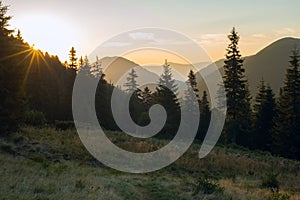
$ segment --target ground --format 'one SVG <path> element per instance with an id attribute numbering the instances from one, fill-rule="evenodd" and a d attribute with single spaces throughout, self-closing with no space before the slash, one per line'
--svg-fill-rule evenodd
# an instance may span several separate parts
<path id="1" fill-rule="evenodd" d="M 251 151 L 237 147 L 226 147 L 217 146 L 206 158 L 199 160 L 198 155 L 200 144 L 194 143 L 185 155 L 173 164 L 159 171 L 145 174 L 131 174 L 119 172 L 103 165 L 93 158 L 83 146 L 75 130 L 58 131 L 53 128 L 39 128 L 26 127 L 17 133 L 13 133 L 0 139 L 0 178 L 0 199 L 125 199 L 207 199 L 300 199 L 300 162 L 272 156 L 265 152 Z M 169 141 L 153 139 L 147 142 L 130 138 L 119 132 L 106 131 L 107 134 L 113 142 L 122 148 L 137 152 L 144 152 L 153 150 L 161 147 Z M 273 192 L 276 188 L 261 187 L 264 179 L 271 185 L 270 174 L 274 176 L 279 185 L 279 192 Z"/>

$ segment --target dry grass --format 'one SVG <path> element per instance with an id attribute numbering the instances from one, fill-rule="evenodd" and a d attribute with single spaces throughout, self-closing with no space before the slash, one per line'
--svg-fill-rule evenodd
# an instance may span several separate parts
<path id="1" fill-rule="evenodd" d="M 29 127 L 23 129 L 20 133 L 12 134 L 10 138 L 1 139 L 0 144 L 5 146 L 0 153 L 0 160 L 2 164 L 0 168 L 0 199 L 267 199 L 271 193 L 268 189 L 260 189 L 261 179 L 271 171 L 279 174 L 280 192 L 289 194 L 293 200 L 300 199 L 300 162 L 274 157 L 262 152 L 252 152 L 241 149 L 216 147 L 206 158 L 198 160 L 199 144 L 194 144 L 183 157 L 169 167 L 154 173 L 136 175 L 123 173 L 107 168 L 93 158 L 84 148 L 75 131 L 56 131 L 51 128 L 36 129 Z M 148 141 L 129 138 L 122 133 L 116 132 L 106 132 L 112 141 L 123 148 L 137 152 L 149 152 L 164 146 L 168 141 L 153 139 Z M 201 193 L 194 195 L 195 187 L 198 177 L 206 176 L 216 181 L 226 190 L 221 194 L 205 195 Z"/>

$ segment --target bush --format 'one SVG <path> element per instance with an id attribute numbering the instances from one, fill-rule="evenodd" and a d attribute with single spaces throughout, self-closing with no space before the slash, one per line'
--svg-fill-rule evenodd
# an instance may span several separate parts
<path id="1" fill-rule="evenodd" d="M 14 148 L 11 144 L 4 143 L 3 142 L 0 146 L 1 151 L 11 154 L 15 154 L 16 152 Z"/>
<path id="2" fill-rule="evenodd" d="M 201 192 L 204 194 L 221 193 L 225 192 L 224 191 L 224 188 L 222 187 L 217 183 L 206 178 L 201 177 L 196 184 L 196 188 L 194 194 L 195 195 Z"/>
<path id="3" fill-rule="evenodd" d="M 75 188 L 80 189 L 84 189 L 85 187 L 85 182 L 82 180 L 77 180 L 75 184 Z"/>
<path id="4" fill-rule="evenodd" d="M 274 192 L 276 193 L 272 193 L 267 199 L 268 200 L 290 200 L 290 196 L 287 194 L 282 194 L 278 192 Z"/>
<path id="5" fill-rule="evenodd" d="M 267 176 L 262 179 L 261 187 L 263 188 L 267 188 L 271 189 L 272 192 L 278 192 L 279 190 L 279 181 L 277 179 L 278 174 L 271 173 L 270 172 Z"/>
<path id="6" fill-rule="evenodd" d="M 72 129 L 76 128 L 75 127 L 75 125 L 73 121 L 55 121 L 55 129 L 58 130 L 62 131 Z"/>
<path id="7" fill-rule="evenodd" d="M 37 127 L 41 127 L 45 125 L 46 123 L 46 119 L 43 113 L 35 110 L 30 110 L 25 113 L 24 119 L 24 123 L 27 125 L 35 126 Z"/>

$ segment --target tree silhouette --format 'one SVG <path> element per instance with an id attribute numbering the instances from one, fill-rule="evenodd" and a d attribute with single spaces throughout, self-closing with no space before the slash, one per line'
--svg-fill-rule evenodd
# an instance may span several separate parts
<path id="1" fill-rule="evenodd" d="M 264 81 L 262 80 L 259 86 L 259 91 L 255 99 L 254 110 L 254 119 L 253 136 L 252 143 L 251 147 L 254 148 L 264 150 L 271 150 L 271 148 L 273 140 L 273 136 L 274 120 L 276 113 L 276 103 L 273 91 L 269 85 L 266 86 Z"/>
<path id="2" fill-rule="evenodd" d="M 276 133 L 275 138 L 275 152 L 287 157 L 296 158 L 300 159 L 300 132 L 299 134 L 300 126 L 300 77 L 299 66 L 300 58 L 299 51 L 296 49 L 292 51 L 292 53 L 290 62 L 290 66 L 287 68 L 286 75 L 284 86 L 281 90 L 280 97 L 278 103 L 278 115 L 276 119 L 276 123 L 275 130 Z"/>
<path id="3" fill-rule="evenodd" d="M 0 31 L 1 35 L 6 36 L 10 36 L 14 31 L 7 28 L 11 25 L 9 25 L 9 19 L 10 21 L 12 17 L 11 16 L 7 16 L 8 8 L 10 6 L 4 6 L 2 5 L 2 1 L 0 1 Z"/>
<path id="4" fill-rule="evenodd" d="M 211 115 L 209 103 L 208 99 L 208 95 L 207 95 L 206 91 L 203 91 L 203 94 L 201 99 L 199 103 L 200 115 L 200 120 L 199 129 L 197 137 L 198 139 L 203 140 L 206 134 L 210 123 L 210 119 Z"/>
<path id="5" fill-rule="evenodd" d="M 126 87 L 125 91 L 129 93 L 133 93 L 133 92 L 137 91 L 138 87 L 138 85 L 136 79 L 138 77 L 135 70 L 132 68 L 130 72 L 128 74 L 127 81 L 124 85 L 125 89 Z"/>
<path id="6" fill-rule="evenodd" d="M 240 38 L 234 27 L 231 32 L 228 36 L 230 43 L 228 46 L 224 68 L 224 85 L 226 93 L 227 101 L 227 117 L 225 131 L 225 138 L 226 143 L 235 143 L 245 145 L 247 145 L 247 139 L 250 127 L 251 117 L 251 111 L 250 100 L 251 100 L 248 89 L 247 81 L 245 77 L 245 70 L 243 67 L 243 61 L 238 47 L 238 43 Z"/>
<path id="7" fill-rule="evenodd" d="M 174 79 L 171 70 L 170 66 L 167 62 L 167 60 L 166 60 L 164 65 L 163 66 L 164 70 L 163 73 L 160 78 L 158 83 L 159 85 L 153 95 L 154 97 L 154 102 L 160 104 L 164 107 L 166 111 L 168 116 L 167 119 L 165 126 L 162 131 L 162 134 L 166 137 L 170 137 L 174 136 L 178 127 L 180 120 L 180 109 L 179 102 L 176 95 L 178 89 Z"/>
<path id="8" fill-rule="evenodd" d="M 73 69 L 77 71 L 78 70 L 77 63 L 76 51 L 74 47 L 72 47 L 69 53 L 69 66 L 72 70 Z"/>

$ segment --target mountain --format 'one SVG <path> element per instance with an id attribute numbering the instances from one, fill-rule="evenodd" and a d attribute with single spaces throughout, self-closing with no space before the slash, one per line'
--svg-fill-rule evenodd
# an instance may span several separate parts
<path id="1" fill-rule="evenodd" d="M 250 56 L 244 57 L 244 66 L 249 83 L 249 88 L 251 93 L 253 97 L 256 95 L 258 90 L 257 87 L 262 79 L 271 86 L 277 96 L 278 95 L 281 87 L 282 87 L 284 82 L 286 69 L 289 65 L 289 63 L 291 52 L 296 47 L 300 48 L 300 39 L 288 37 L 289 38 L 283 38 L 274 42 L 261 50 L 257 54 Z M 224 64 L 224 59 L 216 61 L 215 63 L 218 67 L 222 75 L 224 74 L 223 66 Z M 200 82 L 202 80 L 199 75 L 201 73 L 201 69 L 199 72 L 197 77 Z M 200 88 L 203 89 L 203 84 Z M 207 67 L 208 69 L 211 65 Z"/>
<path id="2" fill-rule="evenodd" d="M 107 81 L 121 87 L 127 82 L 126 77 L 127 79 L 128 73 L 133 67 L 138 75 L 137 79 L 137 83 L 141 86 L 143 82 L 151 82 L 155 81 L 159 79 L 158 75 L 154 73 L 149 71 L 135 63 L 122 57 L 105 57 L 101 59 L 102 66 L 108 66 L 104 71 L 106 78 Z"/>
<path id="3" fill-rule="evenodd" d="M 246 70 L 246 75 L 248 79 L 250 92 L 253 97 L 257 94 L 259 82 L 264 79 L 266 83 L 270 84 L 276 95 L 279 94 L 280 89 L 283 85 L 286 70 L 289 64 L 291 52 L 295 47 L 300 47 L 300 39 L 288 37 L 277 40 L 261 50 L 255 55 L 244 57 L 244 66 Z M 162 66 L 142 66 L 122 57 L 106 57 L 101 59 L 102 64 L 107 65 L 105 64 L 111 63 L 107 69 L 105 70 L 106 78 L 109 82 L 122 87 L 126 81 L 127 73 L 134 66 L 138 76 L 137 81 L 141 86 L 143 82 L 157 82 L 162 71 Z M 200 69 L 197 74 L 197 79 L 199 83 L 200 87 L 199 86 L 200 92 L 207 90 L 200 74 L 208 74 L 212 67 L 212 65 L 208 63 L 200 63 L 194 64 L 195 67 L 189 64 L 181 64 L 169 62 L 170 65 L 173 70 L 173 74 L 180 91 L 182 91 L 186 88 L 185 83 L 188 74 L 191 69 L 195 70 Z M 224 72 L 223 68 L 224 62 L 224 58 L 213 63 L 219 68 L 220 72 L 223 76 Z M 210 73 L 209 78 L 214 73 Z M 155 89 L 154 85 L 151 89 Z"/>
<path id="4" fill-rule="evenodd" d="M 113 84 L 122 88 L 127 81 L 128 74 L 132 68 L 134 68 L 138 77 L 137 78 L 137 83 L 141 86 L 143 86 L 145 82 L 148 83 L 153 83 L 148 85 L 147 85 L 151 90 L 155 90 L 156 86 L 155 83 L 157 83 L 163 70 L 163 66 L 141 66 L 125 58 L 121 57 L 103 57 L 100 61 L 104 67 L 104 71 L 105 75 L 107 81 Z M 185 81 L 186 81 L 189 70 L 193 68 L 191 65 L 185 65 L 173 63 L 169 63 L 173 70 L 173 74 L 176 81 L 175 82 L 178 86 L 179 96 L 183 96 L 185 89 L 186 91 L 186 86 Z M 207 65 L 207 63 L 197 64 L 203 66 Z"/>

